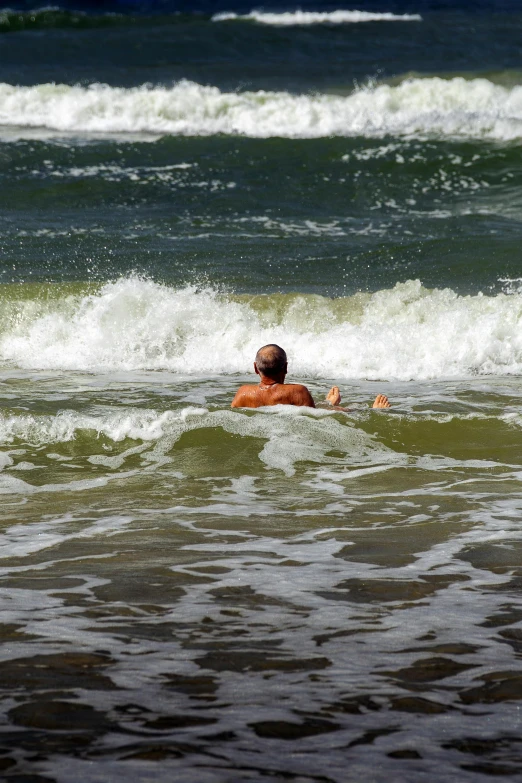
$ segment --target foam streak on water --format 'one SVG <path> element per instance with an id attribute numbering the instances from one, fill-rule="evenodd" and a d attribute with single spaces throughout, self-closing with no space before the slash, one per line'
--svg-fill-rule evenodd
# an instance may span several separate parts
<path id="1" fill-rule="evenodd" d="M 216 88 L 182 80 L 172 87 L 144 86 L 124 89 L 97 84 L 88 87 L 48 84 L 26 87 L 0 84 L 0 124 L 7 127 L 46 128 L 73 134 L 92 133 L 141 133 L 198 136 L 228 134 L 254 137 L 319 138 L 333 136 L 435 135 L 444 138 L 515 140 L 522 136 L 522 87 L 518 85 L 510 88 L 495 84 L 484 78 L 473 79 L 410 78 L 395 86 L 383 84 L 358 90 L 347 96 L 260 91 L 225 93 Z"/>

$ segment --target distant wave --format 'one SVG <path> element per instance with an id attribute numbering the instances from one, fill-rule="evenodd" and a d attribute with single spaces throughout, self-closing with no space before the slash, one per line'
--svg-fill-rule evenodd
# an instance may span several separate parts
<path id="1" fill-rule="evenodd" d="M 164 8 L 155 13 L 150 8 L 148 13 L 140 12 L 136 5 L 132 8 L 112 4 L 112 10 L 103 10 L 101 6 L 87 11 L 76 8 L 66 8 L 52 5 L 29 9 L 19 10 L 12 8 L 0 8 L 0 33 L 8 33 L 21 31 L 57 29 L 91 29 L 113 27 L 150 27 L 158 25 L 180 25 L 187 22 L 192 22 L 196 19 L 202 22 L 208 22 L 210 17 L 202 14 L 173 11 Z"/>
<path id="2" fill-rule="evenodd" d="M 377 21 L 421 21 L 422 17 L 417 14 L 407 14 L 399 15 L 391 13 L 377 13 L 355 10 L 337 10 L 330 12 L 314 12 L 298 10 L 291 12 L 274 13 L 259 11 L 252 11 L 248 14 L 242 15 L 231 12 L 223 12 L 213 15 L 212 21 L 217 22 L 237 20 L 244 21 L 252 21 L 263 24 L 277 26 L 296 26 L 322 24 L 336 24 L 357 23 Z"/>
<path id="3" fill-rule="evenodd" d="M 88 14 L 79 10 L 72 10 L 61 8 L 57 6 L 46 6 L 29 10 L 18 10 L 10 8 L 0 8 L 0 33 L 6 33 L 32 29 L 36 30 L 62 28 L 91 28 L 113 26 L 132 22 L 132 17 L 122 14 L 112 13 L 96 14 Z"/>
<path id="4" fill-rule="evenodd" d="M 381 137 L 386 135 L 507 140 L 522 139 L 522 86 L 502 87 L 482 78 L 467 80 L 461 77 L 451 79 L 434 78 L 410 78 L 397 86 L 381 85 L 360 89 L 347 96 L 319 94 L 296 95 L 285 92 L 221 92 L 218 88 L 182 81 L 170 87 L 115 88 L 100 84 L 87 87 L 47 84 L 25 87 L 0 84 L 0 126 L 11 128 L 44 128 L 67 133 L 138 134 L 203 136 L 217 134 L 240 135 L 251 137 L 317 138 L 331 136 L 354 136 Z"/>
<path id="5" fill-rule="evenodd" d="M 283 345 L 291 358 L 293 376 L 307 377 L 419 379 L 495 374 L 522 374 L 522 294 L 460 296 L 451 290 L 428 290 L 418 281 L 408 281 L 388 290 L 335 299 L 314 295 L 274 295 L 242 297 L 220 294 L 211 289 L 173 288 L 131 277 L 107 284 L 93 294 L 50 296 L 47 288 L 40 297 L 24 298 L 23 286 L 18 300 L 12 287 L 0 288 L 0 361 L 23 368 L 64 369 L 85 371 L 163 369 L 188 375 L 242 373 L 250 372 L 253 357 L 260 345 L 273 341 Z"/>
<path id="6" fill-rule="evenodd" d="M 162 12 L 144 14 L 113 11 L 86 12 L 78 9 L 72 9 L 52 5 L 26 10 L 19 10 L 12 8 L 0 8 L 0 34 L 26 30 L 65 29 L 84 29 L 125 26 L 145 26 L 181 24 L 199 19 L 201 23 L 239 20 L 277 26 L 290 26 L 324 24 L 339 24 L 378 21 L 421 21 L 421 17 L 416 14 L 397 15 L 392 13 L 375 13 L 362 11 L 304 12 L 271 13 L 255 11 L 242 15 L 231 12 L 218 13 L 211 17 L 201 13 L 186 13 L 170 11 L 166 9 Z"/>

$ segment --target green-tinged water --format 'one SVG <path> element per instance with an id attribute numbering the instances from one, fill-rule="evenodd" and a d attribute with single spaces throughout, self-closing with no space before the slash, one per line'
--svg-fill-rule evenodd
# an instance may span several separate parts
<path id="1" fill-rule="evenodd" d="M 225 286 L 233 291 L 254 293 L 306 291 L 334 295 L 391 287 L 398 281 L 420 278 L 427 287 L 447 286 L 462 293 L 502 291 L 503 280 L 520 277 L 519 250 L 522 169 L 518 143 L 496 144 L 475 141 L 344 138 L 314 140 L 213 138 L 172 138 L 135 142 L 94 140 L 80 144 L 27 141 L 5 144 L 0 162 L 0 202 L 1 250 L 4 258 L 0 282 L 105 280 L 134 272 L 176 285 L 191 283 Z"/>
<path id="2" fill-rule="evenodd" d="M 452 780 L 475 780 L 477 775 L 513 773 L 520 762 L 519 739 L 513 709 L 520 690 L 519 656 L 520 458 L 521 401 L 518 381 L 506 379 L 401 384 L 349 383 L 347 393 L 357 409 L 351 414 L 284 409 L 238 412 L 227 408 L 236 383 L 247 378 L 184 379 L 164 373 L 138 373 L 135 377 L 20 373 L 3 372 L 2 573 L 5 705 L 4 770 L 18 758 L 47 778 L 65 779 L 72 754 L 76 773 L 89 780 L 119 779 L 131 772 L 135 781 L 178 774 L 185 780 L 256 780 L 267 775 L 305 780 L 341 780 L 350 759 L 349 780 L 357 780 L 371 760 L 371 780 L 417 779 L 419 774 Z M 379 389 L 389 393 L 395 407 L 389 412 L 371 411 L 363 404 Z M 319 398 L 325 385 L 310 379 L 310 386 Z"/>

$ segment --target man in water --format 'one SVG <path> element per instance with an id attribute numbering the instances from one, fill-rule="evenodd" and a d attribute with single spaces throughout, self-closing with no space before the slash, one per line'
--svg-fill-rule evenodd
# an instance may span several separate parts
<path id="1" fill-rule="evenodd" d="M 237 392 L 230 407 L 254 408 L 282 404 L 316 408 L 315 403 L 309 391 L 303 384 L 285 384 L 288 366 L 286 352 L 276 344 L 269 344 L 259 349 L 254 364 L 254 370 L 260 377 L 260 383 L 243 385 Z M 349 410 L 338 406 L 341 400 L 340 389 L 334 385 L 326 396 L 327 402 L 338 410 Z M 386 395 L 378 394 L 373 404 L 372 408 L 389 408 L 390 404 Z"/>

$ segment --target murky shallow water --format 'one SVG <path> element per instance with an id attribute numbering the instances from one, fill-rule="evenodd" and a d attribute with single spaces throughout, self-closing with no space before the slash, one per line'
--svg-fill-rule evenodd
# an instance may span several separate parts
<path id="1" fill-rule="evenodd" d="M 109 375 L 4 371 L 1 378 L 2 501 L 1 548 L 2 725 L 0 768 L 8 779 L 67 781 L 146 780 L 223 781 L 272 779 L 305 781 L 474 780 L 518 774 L 522 757 L 519 710 L 522 687 L 521 576 L 522 399 L 516 378 L 405 384 L 350 383 L 343 391 L 360 407 L 351 415 L 284 409 L 244 412 L 227 409 L 238 378 L 183 379 L 165 372 Z M 389 394 L 395 407 L 388 413 L 362 407 L 379 389 Z M 309 383 L 317 397 L 326 384 Z"/>

